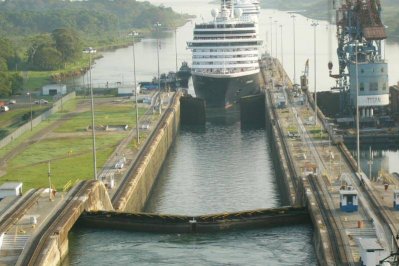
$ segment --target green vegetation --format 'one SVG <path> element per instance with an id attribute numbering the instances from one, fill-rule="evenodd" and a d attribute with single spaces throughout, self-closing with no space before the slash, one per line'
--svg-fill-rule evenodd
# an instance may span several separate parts
<path id="1" fill-rule="evenodd" d="M 92 146 L 91 131 L 86 132 L 84 129 L 90 124 L 91 120 L 90 112 L 84 111 L 68 120 L 63 121 L 57 128 L 43 139 L 28 146 L 13 158 L 7 162 L 7 174 L 0 178 L 0 183 L 8 181 L 20 181 L 24 182 L 24 191 L 31 188 L 44 187 L 48 186 L 48 180 L 47 176 L 48 166 L 48 161 L 51 160 L 51 170 L 52 182 L 58 190 L 62 190 L 65 184 L 71 181 L 89 179 L 93 177 L 92 153 Z M 130 127 L 135 127 L 135 122 L 134 109 L 131 103 L 111 102 L 111 100 L 98 99 L 96 106 L 96 124 L 120 125 L 128 123 Z M 30 137 L 56 122 L 62 121 L 69 112 L 77 111 L 81 108 L 88 108 L 88 99 L 75 99 L 69 101 L 64 105 L 64 109 L 67 113 L 57 113 L 51 116 L 48 120 L 44 121 L 31 132 L 27 132 L 0 151 L 0 158 L 8 152 L 14 149 L 22 143 L 28 142 Z M 103 165 L 119 143 L 126 137 L 129 131 L 110 132 L 106 131 L 97 131 L 96 144 L 97 142 L 97 163 L 99 168 Z M 129 148 L 136 149 L 138 144 L 133 139 Z M 140 136 L 143 141 L 147 136 L 148 132 L 141 132 Z M 144 109 L 139 109 L 141 116 L 144 112 Z"/>
<path id="2" fill-rule="evenodd" d="M 305 15 L 307 17 L 324 20 L 328 20 L 328 8 L 332 6 L 332 0 L 328 1 L 324 0 L 309 0 L 305 1 L 289 0 L 263 0 L 261 3 L 263 8 L 267 8 L 283 10 L 299 10 L 301 14 Z M 388 39 L 392 41 L 399 41 L 399 20 L 397 19 L 399 15 L 398 0 L 381 0 L 382 8 L 382 19 L 384 23 L 388 26 L 387 33 L 388 31 Z M 332 16 L 335 16 L 335 12 L 331 11 Z M 338 5 L 340 1 L 335 1 L 336 5 Z"/>
<path id="3" fill-rule="evenodd" d="M 86 148 L 86 152 L 78 154 L 73 154 L 69 157 L 60 158 L 51 160 L 51 164 L 52 182 L 57 189 L 58 190 L 62 190 L 63 186 L 70 180 L 74 181 L 78 179 L 82 180 L 93 178 L 92 154 L 91 149 L 91 139 L 87 138 L 85 142 L 87 142 Z M 43 160 L 32 164 L 28 162 L 25 163 L 17 157 L 14 164 L 14 160 L 9 164 L 8 173 L 0 178 L 1 182 L 12 181 L 19 181 L 24 182 L 24 189 L 25 191 L 31 188 L 48 187 L 48 180 L 47 176 L 48 166 L 48 161 Z M 108 136 L 98 137 L 98 147 L 102 147 L 97 150 L 97 165 L 103 165 L 113 151 L 115 147 L 111 142 L 119 139 L 112 139 L 108 141 Z M 38 154 L 37 153 L 41 147 L 41 145 L 33 145 L 24 153 L 23 158 L 37 158 Z M 60 142 L 61 144 L 65 144 L 69 143 L 68 139 Z M 120 136 L 119 141 L 124 137 Z M 82 145 L 78 145 L 82 148 Z"/>
<path id="4" fill-rule="evenodd" d="M 130 127 L 136 123 L 135 118 L 135 111 L 132 105 L 126 105 L 114 104 L 116 105 L 98 106 L 95 107 L 95 121 L 96 125 L 106 126 L 107 125 L 126 125 L 126 123 Z M 91 113 L 89 109 L 88 111 L 80 113 L 80 114 L 72 119 L 65 122 L 60 127 L 56 129 L 56 132 L 64 132 L 62 133 L 71 132 L 86 131 L 86 128 L 91 125 Z M 139 116 L 145 113 L 145 109 L 139 108 Z"/>
<path id="5" fill-rule="evenodd" d="M 82 54 L 82 47 L 112 48 L 130 45 L 131 39 L 126 35 L 133 29 L 146 35 L 153 30 L 154 23 L 160 22 L 163 28 L 167 29 L 182 25 L 188 20 L 188 15 L 175 13 L 172 9 L 162 6 L 154 6 L 147 2 L 141 2 L 133 0 L 120 0 L 110 1 L 106 0 L 86 1 L 37 0 L 5 0 L 0 2 L 0 97 L 7 97 L 13 94 L 21 93 L 23 88 L 36 89 L 51 81 L 57 81 L 72 76 L 80 75 L 87 67 L 88 60 Z M 47 71 L 36 73 L 27 71 Z M 23 75 L 17 72 L 23 70 Z"/>

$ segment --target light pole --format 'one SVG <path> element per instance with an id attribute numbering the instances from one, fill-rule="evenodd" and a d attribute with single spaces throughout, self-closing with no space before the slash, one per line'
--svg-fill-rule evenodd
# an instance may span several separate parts
<path id="1" fill-rule="evenodd" d="M 136 121 L 136 128 L 137 141 L 138 145 L 140 142 L 139 127 L 138 112 L 137 89 L 136 73 L 135 54 L 135 36 L 139 35 L 138 34 L 138 33 L 134 31 L 131 33 L 133 40 L 133 44 L 132 48 L 133 52 L 133 71 L 134 83 L 133 88 L 134 86 L 135 99 L 135 103 Z"/>
<path id="2" fill-rule="evenodd" d="M 284 87 L 285 80 L 284 69 L 284 65 L 283 48 L 283 26 L 284 25 L 280 24 L 280 35 L 281 49 L 280 47 L 281 51 L 281 63 L 283 71 L 281 72 L 283 72 L 282 77 L 282 82 Z"/>
<path id="3" fill-rule="evenodd" d="M 177 53 L 177 27 L 175 27 L 175 35 L 174 33 L 175 37 L 175 58 L 176 70 L 176 74 L 178 70 L 178 66 Z"/>
<path id="4" fill-rule="evenodd" d="M 62 86 L 61 82 L 62 80 L 61 75 L 61 71 L 59 68 L 59 77 L 58 79 L 60 92 L 61 96 L 60 101 L 61 99 L 61 112 L 63 112 L 63 99 Z"/>
<path id="5" fill-rule="evenodd" d="M 295 40 L 296 42 L 295 37 L 296 37 L 295 30 L 295 17 L 297 17 L 293 14 L 292 13 L 291 17 L 293 20 L 293 48 L 294 52 L 293 56 L 294 54 L 293 60 L 294 58 L 294 69 L 293 84 L 296 84 L 296 45 Z"/>
<path id="6" fill-rule="evenodd" d="M 270 21 L 270 55 L 272 58 L 273 54 L 273 37 L 272 39 L 273 34 L 272 36 L 273 30 L 272 32 L 273 26 L 273 17 L 269 17 Z"/>
<path id="7" fill-rule="evenodd" d="M 97 171 L 96 152 L 96 143 L 95 126 L 94 107 L 94 101 L 92 85 L 91 68 L 91 54 L 96 52 L 95 51 L 95 50 L 90 47 L 85 50 L 86 51 L 84 52 L 89 54 L 89 86 L 91 98 L 91 103 L 92 123 L 92 142 L 93 158 L 94 178 L 96 181 L 97 179 Z"/>
<path id="8" fill-rule="evenodd" d="M 316 22 L 314 22 L 310 25 L 314 27 L 314 103 L 315 121 L 315 125 L 317 125 L 317 119 L 318 121 L 317 112 L 317 97 L 316 80 L 316 60 L 316 28 L 318 25 L 318 23 Z"/>
<path id="9" fill-rule="evenodd" d="M 275 57 L 277 60 L 278 54 L 278 22 L 277 20 L 273 22 L 275 22 L 276 29 L 275 36 L 275 41 L 276 53 Z"/>
<path id="10" fill-rule="evenodd" d="M 33 121 L 33 115 L 32 104 L 31 93 L 29 92 L 26 94 L 29 96 L 30 110 L 30 122 L 31 132 L 33 129 L 33 124 L 32 119 Z"/>
<path id="11" fill-rule="evenodd" d="M 358 68 L 358 40 L 356 40 L 355 43 L 355 48 L 356 68 L 356 125 L 357 145 L 357 170 L 360 175 L 360 138 L 359 134 L 360 134 L 359 110 L 358 98 L 359 96 L 359 87 Z"/>
<path id="12" fill-rule="evenodd" d="M 161 115 L 162 109 L 161 91 L 160 73 L 160 66 L 159 49 L 160 44 L 159 35 L 159 29 L 161 26 L 162 25 L 158 22 L 154 24 L 154 25 L 157 31 L 157 54 L 158 72 L 158 77 L 159 95 L 159 112 Z"/>
<path id="13" fill-rule="evenodd" d="M 49 189 L 49 201 L 53 200 L 51 198 L 52 192 L 51 177 L 51 161 L 48 161 L 48 173 Z"/>

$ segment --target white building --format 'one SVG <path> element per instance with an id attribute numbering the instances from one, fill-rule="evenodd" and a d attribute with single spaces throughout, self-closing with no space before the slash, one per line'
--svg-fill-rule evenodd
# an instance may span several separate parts
<path id="1" fill-rule="evenodd" d="M 52 96 L 61 94 L 64 95 L 67 93 L 67 89 L 65 84 L 49 84 L 42 87 L 42 95 L 48 95 Z"/>
<path id="2" fill-rule="evenodd" d="M 6 182 L 0 186 L 0 199 L 2 199 L 9 196 L 21 196 L 22 194 L 22 187 L 23 183 L 21 182 Z"/>
<path id="3" fill-rule="evenodd" d="M 378 240 L 374 238 L 365 238 L 363 239 L 361 238 L 357 241 L 359 241 L 360 247 L 361 265 L 364 266 L 371 266 L 380 265 L 380 260 L 381 260 L 385 258 L 390 254 L 388 252 L 384 250 L 382 246 Z"/>

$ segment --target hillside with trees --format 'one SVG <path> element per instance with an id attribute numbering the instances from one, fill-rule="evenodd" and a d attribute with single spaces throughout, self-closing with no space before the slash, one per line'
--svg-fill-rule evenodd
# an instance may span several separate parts
<path id="1" fill-rule="evenodd" d="M 154 23 L 160 22 L 163 28 L 168 29 L 182 25 L 189 19 L 189 15 L 176 13 L 170 8 L 152 5 L 148 2 L 140 2 L 133 0 L 100 0 L 78 1 L 48 0 L 3 0 L 0 4 L 0 97 L 7 97 L 18 92 L 22 87 L 23 79 L 17 72 L 21 70 L 28 71 L 51 71 L 64 69 L 68 65 L 82 59 L 82 48 L 86 46 L 105 47 L 110 47 L 127 44 L 132 41 L 127 37 L 127 33 L 134 29 L 144 34 L 152 32 Z"/>
<path id="2" fill-rule="evenodd" d="M 332 0 L 309 0 L 305 1 L 289 0 L 261 0 L 262 8 L 266 8 L 282 10 L 299 10 L 301 14 L 305 15 L 307 17 L 324 20 L 328 20 L 328 6 L 332 4 Z M 388 40 L 399 42 L 399 20 L 397 19 L 399 16 L 399 9 L 398 0 L 381 0 L 382 8 L 382 19 L 385 25 L 387 25 Z M 337 4 L 341 1 L 335 1 Z"/>
<path id="3" fill-rule="evenodd" d="M 116 32 L 133 28 L 140 29 L 147 29 L 152 28 L 154 23 L 159 22 L 166 27 L 172 27 L 178 24 L 182 24 L 187 18 L 187 15 L 183 15 L 176 13 L 170 8 L 152 5 L 148 2 L 140 2 L 133 0 L 117 0 L 113 1 L 107 0 L 75 1 L 47 0 L 7 0 L 0 3 L 0 35 L 11 35 L 15 36 L 48 33 L 60 28 L 70 28 L 90 36 L 97 36 L 111 31 Z"/>

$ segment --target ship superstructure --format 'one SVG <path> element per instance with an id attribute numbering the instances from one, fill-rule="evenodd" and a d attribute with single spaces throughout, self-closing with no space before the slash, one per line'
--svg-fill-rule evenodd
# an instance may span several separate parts
<path id="1" fill-rule="evenodd" d="M 244 20 L 258 22 L 260 11 L 260 4 L 258 0 L 235 0 L 235 8 L 238 9 L 242 10 L 242 14 L 241 19 Z"/>
<path id="2" fill-rule="evenodd" d="M 259 62 L 258 64 L 259 53 L 258 49 L 262 43 L 257 34 L 257 22 L 247 19 L 243 19 L 243 10 L 235 7 L 234 3 L 230 1 L 222 1 L 221 10 L 212 10 L 213 21 L 206 23 L 196 24 L 194 30 L 194 36 L 193 41 L 188 42 L 188 48 L 192 50 L 192 74 L 194 87 L 197 97 L 205 99 L 207 106 L 220 107 L 230 107 L 240 99 L 240 97 L 259 93 Z"/>

